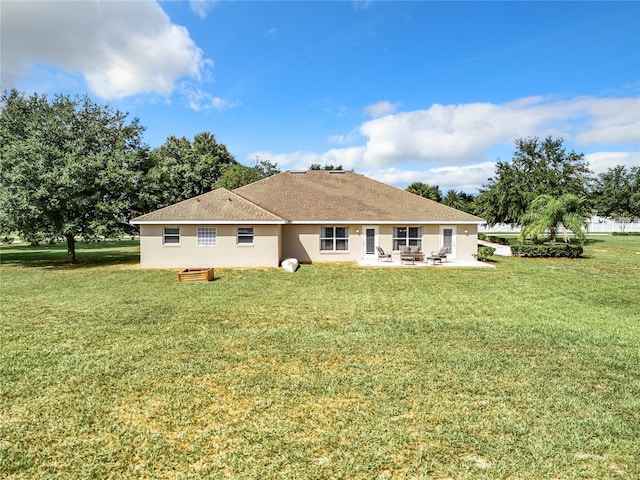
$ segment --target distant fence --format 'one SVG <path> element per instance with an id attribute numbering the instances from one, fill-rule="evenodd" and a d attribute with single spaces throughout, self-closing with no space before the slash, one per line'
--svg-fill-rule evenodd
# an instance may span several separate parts
<path id="1" fill-rule="evenodd" d="M 622 232 L 640 232 L 640 222 L 624 222 L 601 218 L 593 217 L 587 227 L 589 233 L 599 233 Z"/>
<path id="2" fill-rule="evenodd" d="M 640 232 L 640 221 L 631 222 L 627 222 L 600 217 L 592 217 L 587 226 L 588 233 L 601 233 L 624 232 Z M 507 224 L 499 224 L 491 226 L 486 225 L 479 225 L 479 232 L 516 233 L 520 233 L 520 227 L 513 227 Z"/>

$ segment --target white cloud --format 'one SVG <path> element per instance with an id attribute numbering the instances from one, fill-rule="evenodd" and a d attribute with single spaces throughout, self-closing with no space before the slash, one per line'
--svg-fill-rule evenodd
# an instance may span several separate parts
<path id="1" fill-rule="evenodd" d="M 608 98 L 582 97 L 571 99 L 561 99 L 549 97 L 526 97 L 502 104 L 478 103 L 455 105 L 432 105 L 429 109 L 391 114 L 365 122 L 357 130 L 366 140 L 364 145 L 330 149 L 324 152 L 260 153 L 263 158 L 270 158 L 284 168 L 306 168 L 313 163 L 333 163 L 367 174 L 384 182 L 400 186 L 417 181 L 438 185 L 445 190 L 451 188 L 472 192 L 487 182 L 488 178 L 494 175 L 495 162 L 487 160 L 497 151 L 504 151 L 510 157 L 514 150 L 513 141 L 518 138 L 533 136 L 544 137 L 549 135 L 564 138 L 567 148 L 581 152 L 591 149 L 586 156 L 593 170 L 597 173 L 617 164 L 632 166 L 640 163 L 637 146 L 640 142 L 640 98 Z M 351 146 L 357 138 L 353 131 L 346 136 L 335 135 L 329 139 L 337 143 L 348 140 Z M 611 153 L 593 153 L 607 144 L 622 151 Z"/>
<path id="2" fill-rule="evenodd" d="M 191 9 L 199 18 L 204 19 L 207 17 L 209 11 L 213 6 L 216 2 L 216 0 L 189 0 L 189 4 Z"/>
<path id="3" fill-rule="evenodd" d="M 171 94 L 179 78 L 190 77 L 199 81 L 208 64 L 185 28 L 174 24 L 156 2 L 144 1 L 87 1 L 25 2 L 9 1 L 2 4 L 2 56 L 3 88 L 17 87 L 22 79 L 34 65 L 45 65 L 83 76 L 90 91 L 104 99 L 116 99 L 135 94 L 150 93 L 166 96 Z"/>
<path id="4" fill-rule="evenodd" d="M 403 188 L 414 182 L 423 182 L 430 185 L 437 185 L 443 193 L 450 189 L 460 190 L 474 194 L 481 186 L 488 183 L 488 179 L 495 174 L 495 162 L 483 162 L 477 164 L 462 166 L 439 167 L 425 170 L 401 169 L 395 168 L 377 169 L 361 172 L 365 175 L 385 183 Z"/>
<path id="5" fill-rule="evenodd" d="M 636 167 L 640 167 L 640 151 L 633 152 L 598 152 L 589 154 L 585 154 L 585 158 L 589 164 L 590 169 L 596 174 L 602 173 L 613 167 L 620 165 L 626 166 L 627 168 Z"/>
<path id="6" fill-rule="evenodd" d="M 590 98 L 576 100 L 572 106 L 577 115 L 581 115 L 584 120 L 581 131 L 576 134 L 575 138 L 576 144 L 610 144 L 631 142 L 640 144 L 640 99 L 613 98 L 595 102 Z"/>
<path id="7" fill-rule="evenodd" d="M 640 98 L 604 99 L 590 97 L 567 100 L 559 100 L 530 97 L 503 104 L 478 103 L 458 105 L 433 105 L 428 109 L 390 115 L 366 122 L 360 126 L 361 133 L 368 138 L 364 160 L 365 166 L 382 167 L 413 161 L 428 163 L 451 164 L 481 160 L 484 152 L 490 147 L 498 143 L 510 143 L 517 138 L 531 136 L 560 136 L 579 145 L 598 144 L 612 144 L 620 142 L 640 143 Z"/>
<path id="8" fill-rule="evenodd" d="M 210 94 L 207 92 L 197 88 L 187 85 L 183 85 L 180 89 L 186 100 L 188 107 L 195 111 L 204 111 L 213 109 L 221 112 L 235 107 L 239 105 L 239 102 L 232 102 Z"/>
<path id="9" fill-rule="evenodd" d="M 380 101 L 364 108 L 364 114 L 373 118 L 377 118 L 385 116 L 396 112 L 398 107 L 400 106 L 400 103 L 392 103 L 388 101 Z"/>
<path id="10" fill-rule="evenodd" d="M 280 154 L 272 152 L 260 151 L 252 152 L 247 155 L 247 159 L 252 159 L 256 157 L 264 158 L 279 165 L 283 169 L 289 169 L 293 170 L 304 169 L 308 169 L 311 164 L 326 164 L 341 165 L 346 169 L 356 168 L 360 164 L 363 153 L 363 147 L 349 147 L 351 148 L 331 149 L 324 153 L 308 152 L 304 152 L 298 151 L 290 153 Z"/>

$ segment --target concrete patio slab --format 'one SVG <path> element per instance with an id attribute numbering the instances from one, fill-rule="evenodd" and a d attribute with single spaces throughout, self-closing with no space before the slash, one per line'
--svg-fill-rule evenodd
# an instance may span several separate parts
<path id="1" fill-rule="evenodd" d="M 361 266 L 381 268 L 457 268 L 461 267 L 468 268 L 495 268 L 495 265 L 488 263 L 477 261 L 463 261 L 451 260 L 436 264 L 420 262 L 415 262 L 415 264 L 403 264 L 400 260 L 395 260 L 391 262 L 379 261 L 375 260 L 359 260 L 358 263 Z"/>

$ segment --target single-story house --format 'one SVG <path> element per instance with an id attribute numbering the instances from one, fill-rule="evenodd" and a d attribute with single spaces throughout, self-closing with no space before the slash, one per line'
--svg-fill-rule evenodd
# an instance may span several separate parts
<path id="1" fill-rule="evenodd" d="M 301 263 L 358 261 L 378 258 L 377 246 L 388 252 L 397 251 L 404 245 L 416 246 L 428 254 L 445 246 L 449 247 L 449 259 L 470 261 L 477 250 L 477 230 L 483 219 L 352 172 L 344 171 L 286 171 L 231 191 L 221 188 L 134 218 L 131 223 L 140 227 L 140 261 L 142 267 L 182 268 L 211 266 L 220 267 L 278 267 L 284 258 L 297 258 Z"/>

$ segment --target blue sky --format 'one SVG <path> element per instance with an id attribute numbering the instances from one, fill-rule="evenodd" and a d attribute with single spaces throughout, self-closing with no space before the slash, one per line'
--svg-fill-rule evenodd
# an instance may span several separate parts
<path id="1" fill-rule="evenodd" d="M 193 137 L 197 132 L 211 131 L 240 162 L 249 165 L 257 158 L 277 162 L 282 169 L 304 169 L 314 162 L 338 164 L 402 188 L 415 180 L 474 193 L 493 174 L 496 160 L 510 160 L 515 138 L 550 135 L 564 138 L 568 148 L 584 153 L 596 173 L 618 164 L 640 165 L 640 2 L 233 2 L 175 1 L 45 2 L 4 0 L 0 5 L 2 26 L 2 87 L 41 93 L 83 93 L 139 118 L 146 127 L 145 140 L 152 148 L 161 145 L 169 135 Z"/>

